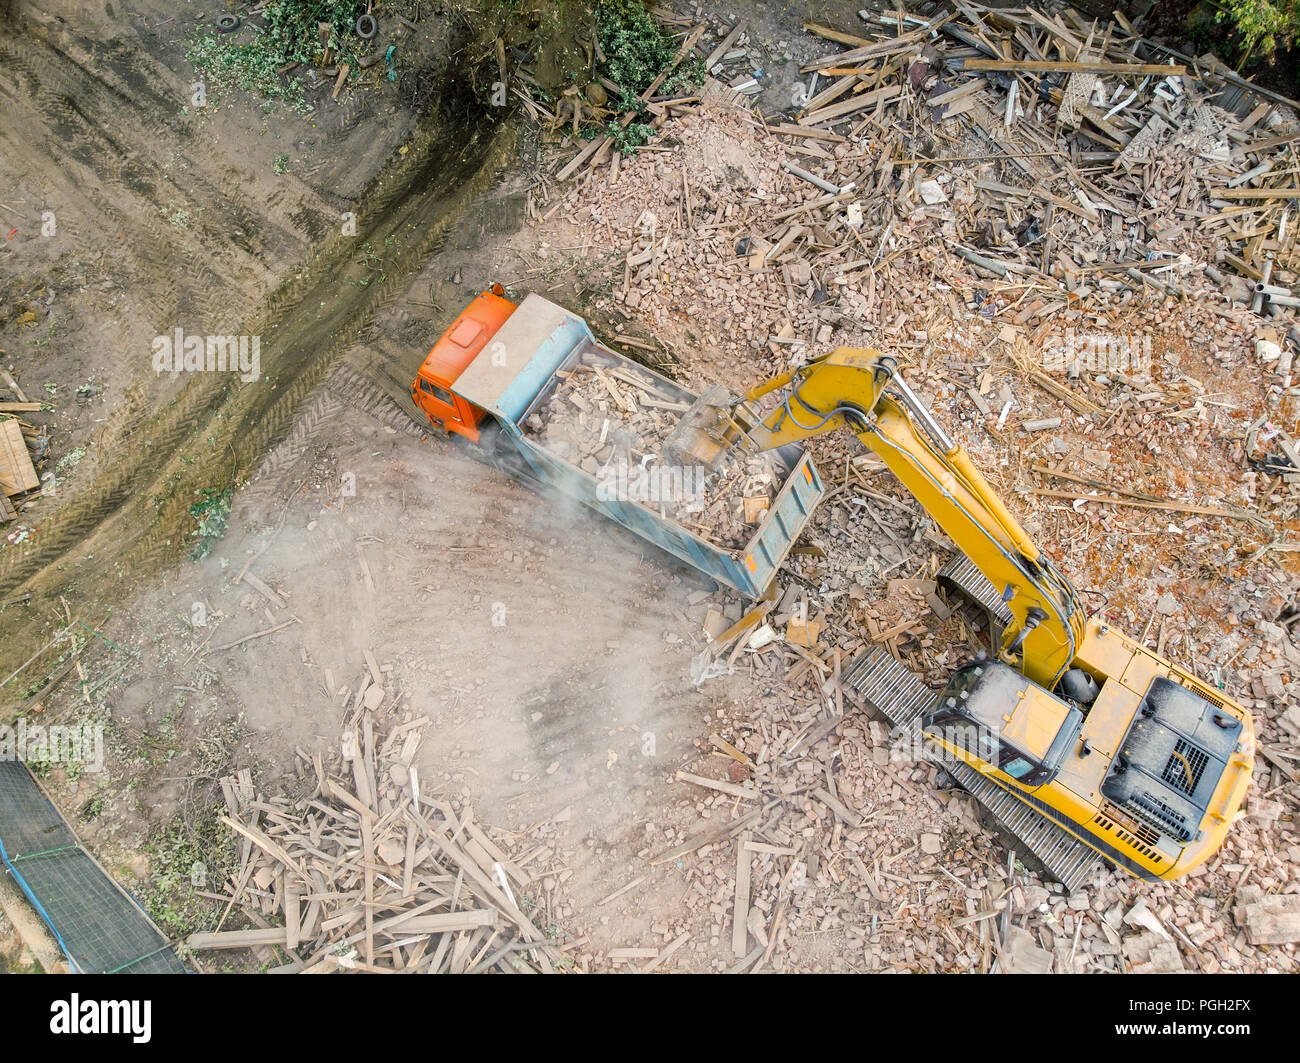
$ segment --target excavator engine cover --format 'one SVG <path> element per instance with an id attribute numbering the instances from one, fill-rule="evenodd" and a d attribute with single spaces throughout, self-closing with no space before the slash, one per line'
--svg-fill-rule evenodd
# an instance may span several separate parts
<path id="1" fill-rule="evenodd" d="M 1180 684 L 1158 676 L 1151 683 L 1126 736 L 1100 787 L 1106 799 L 1181 842 L 1188 842 L 1198 835 L 1207 807 L 1241 735 L 1242 722 Z"/>

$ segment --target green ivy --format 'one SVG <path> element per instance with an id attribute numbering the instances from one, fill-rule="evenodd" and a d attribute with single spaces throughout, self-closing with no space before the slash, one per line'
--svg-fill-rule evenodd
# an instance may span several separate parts
<path id="1" fill-rule="evenodd" d="M 673 37 L 664 31 L 639 0 L 601 0 L 596 9 L 596 20 L 601 48 L 605 56 L 604 74 L 621 87 L 621 93 L 616 106 L 622 113 L 640 106 L 637 98 L 672 61 L 679 46 Z M 702 83 L 705 73 L 702 59 L 694 57 L 683 62 L 665 81 L 659 91 L 666 95 L 689 94 Z"/>
<path id="2" fill-rule="evenodd" d="M 600 45 L 605 58 L 603 74 L 619 86 L 619 93 L 610 103 L 610 109 L 620 116 L 645 114 L 646 104 L 638 98 L 672 61 L 680 45 L 664 31 L 639 0 L 600 0 L 595 12 Z M 706 72 L 702 58 L 692 57 L 683 62 L 661 85 L 658 92 L 665 95 L 692 94 L 703 81 Z M 613 137 L 616 149 L 627 155 L 650 139 L 654 129 L 647 123 L 633 119 L 624 129 L 618 121 L 611 121 L 604 132 Z"/>
<path id="3" fill-rule="evenodd" d="M 297 0 L 270 0 L 261 11 L 262 26 L 248 25 L 231 34 L 212 33 L 195 38 L 187 52 L 187 59 L 220 86 L 234 85 L 242 90 L 304 106 L 301 78 L 285 79 L 279 70 L 292 63 L 308 65 L 319 61 L 328 47 L 340 63 L 350 63 L 355 71 L 358 67 L 360 42 L 354 33 L 356 19 L 365 6 L 358 0 L 317 0 L 313 4 Z M 330 25 L 330 34 L 322 46 L 318 35 L 318 23 Z"/>
<path id="4" fill-rule="evenodd" d="M 199 523 L 192 535 L 199 540 L 191 554 L 191 558 L 196 561 L 204 559 L 212 553 L 216 543 L 224 537 L 227 527 L 232 490 L 228 488 L 223 490 L 207 488 L 202 490 L 200 500 L 189 507 L 189 512 Z"/>

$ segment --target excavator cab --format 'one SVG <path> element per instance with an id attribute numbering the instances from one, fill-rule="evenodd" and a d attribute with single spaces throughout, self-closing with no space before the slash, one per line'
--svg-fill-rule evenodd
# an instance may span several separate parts
<path id="1" fill-rule="evenodd" d="M 1014 668 L 999 661 L 983 660 L 972 663 L 956 671 L 922 723 L 924 732 L 951 752 L 984 773 L 998 772 L 1023 789 L 1033 789 L 1052 781 L 1077 743 L 1084 718 L 1084 711 L 1032 682 Z"/>

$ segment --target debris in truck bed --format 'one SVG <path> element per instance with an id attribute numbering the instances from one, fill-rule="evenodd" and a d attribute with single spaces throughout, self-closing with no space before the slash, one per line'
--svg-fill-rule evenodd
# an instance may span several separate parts
<path id="1" fill-rule="evenodd" d="M 752 537 L 784 480 L 785 470 L 779 457 L 770 453 L 730 462 L 713 474 L 702 466 L 678 466 L 665 463 L 662 447 L 687 407 L 679 390 L 668 391 L 653 375 L 624 365 L 612 365 L 597 351 L 585 350 L 569 371 L 561 371 L 561 382 L 522 424 L 525 432 L 550 451 L 598 479 L 598 489 L 618 498 L 641 503 L 716 544 L 733 550 L 744 546 Z"/>

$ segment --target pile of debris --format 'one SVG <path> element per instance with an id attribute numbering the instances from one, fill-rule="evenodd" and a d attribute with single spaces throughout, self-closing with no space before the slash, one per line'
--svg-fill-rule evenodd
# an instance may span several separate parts
<path id="1" fill-rule="evenodd" d="M 1274 374 L 1274 395 L 1294 403 L 1294 293 L 1298 280 L 1293 217 L 1296 117 L 1287 100 L 1244 93 L 1234 75 L 1208 60 L 1175 64 L 1125 24 L 1086 23 L 1072 10 L 1049 18 L 1035 10 L 959 6 L 959 14 L 885 21 L 875 39 L 808 25 L 807 29 L 852 47 L 804 65 L 810 79 L 794 121 L 733 109 L 735 95 L 710 82 L 697 101 L 682 101 L 655 121 L 682 144 L 678 153 L 649 149 L 603 173 L 581 155 L 556 175 L 585 174 L 563 201 L 571 216 L 627 248 L 623 282 L 614 299 L 666 333 L 707 346 L 738 344 L 779 371 L 825 349 L 835 333 L 895 347 L 912 343 L 935 308 L 1033 331 L 1035 345 L 1052 329 L 1106 327 L 1092 315 L 1144 313 L 1171 298 L 1196 298 L 1209 324 L 1255 333 L 1246 340 Z M 1108 380 L 1144 376 L 1126 363 Z"/>
<path id="2" fill-rule="evenodd" d="M 990 106 L 1002 117 L 986 138 L 1001 143 L 1006 100 L 970 65 L 962 34 L 1026 49 L 1027 64 L 1092 35 L 1109 58 L 1091 64 L 1118 65 L 1116 48 L 1142 47 L 1123 26 L 1087 28 L 1081 37 L 1070 16 L 965 7 L 961 16 L 874 40 L 838 34 L 865 56 L 819 60 L 815 90 L 794 122 L 756 116 L 705 91 L 695 110 L 662 123 L 674 149 L 639 152 L 617 172 L 589 171 L 552 211 L 567 206 L 575 237 L 623 251 L 611 297 L 595 299 L 596 309 L 637 321 L 679 354 L 695 382 L 732 386 L 782 372 L 838 345 L 877 347 L 898 357 L 912 386 L 936 412 L 1003 496 L 1016 492 L 1027 528 L 1050 551 L 1083 571 L 1071 573 L 1084 586 L 1110 586 L 1132 565 L 1119 518 L 1124 511 L 1169 514 L 1193 548 L 1183 559 L 1223 569 L 1241 553 L 1257 556 L 1298 516 L 1290 479 L 1300 452 L 1285 428 L 1300 413 L 1300 394 L 1291 372 L 1299 334 L 1284 301 L 1258 300 L 1258 311 L 1223 292 L 1216 278 L 1254 260 L 1260 273 L 1274 261 L 1268 288 L 1294 283 L 1285 198 L 1260 196 L 1241 209 L 1218 207 L 1217 184 L 1236 177 L 1205 173 L 1207 166 L 1241 176 L 1273 157 L 1275 172 L 1290 169 L 1291 132 L 1258 139 L 1252 131 L 1292 123 L 1287 106 L 1237 94 L 1231 76 L 1216 67 L 1185 74 L 1109 73 L 1131 87 L 1108 126 L 1127 123 L 1126 115 L 1178 116 L 1192 99 L 1227 130 L 1228 162 L 1201 159 L 1171 176 L 1162 169 L 1185 146 L 1121 161 L 1086 145 L 1092 104 L 1081 105 L 1082 125 L 1057 125 L 1051 95 L 1017 89 L 1011 136 L 1026 138 L 1025 152 L 987 144 L 977 153 L 959 144 Z M 844 469 L 828 483 L 865 499 L 852 465 L 861 452 L 852 439 L 825 436 L 809 445 L 822 469 Z M 1029 189 L 1053 188 L 1036 218 L 1042 239 L 1015 237 L 1026 199 L 1006 192 L 1020 167 L 1036 167 Z M 1161 597 L 1156 584 L 1113 600 L 1140 626 Z M 1091 519 L 1090 551 L 1051 514 L 1068 508 Z M 965 78 L 936 119 L 930 79 Z M 1234 550 L 1216 546 L 1215 528 L 1236 524 Z M 1140 278 L 1179 275 L 1177 296 Z M 1168 212 L 1187 227 L 1171 249 Z M 914 87 L 909 72 L 926 51 L 925 75 Z M 1266 187 L 1270 171 L 1250 177 L 1239 186 Z M 1177 629 L 1168 633 L 1171 651 L 1186 637 Z M 1055 68 L 1023 77 L 1051 78 Z"/>
<path id="3" fill-rule="evenodd" d="M 369 673 L 358 686 L 340 743 L 328 761 L 300 753 L 297 796 L 258 796 L 249 771 L 220 780 L 228 814 L 221 820 L 242 839 L 241 865 L 224 895 L 209 895 L 228 903 L 215 930 L 190 935 L 190 950 L 252 949 L 262 962 L 271 963 L 276 948 L 289 959 L 275 970 L 287 973 L 327 973 L 341 971 L 455 973 L 556 971 L 575 965 L 565 952 L 581 942 L 559 947 L 542 933 L 524 909 L 535 910 L 529 895 L 539 889 L 538 868 L 553 852 L 544 844 L 512 859 L 501 836 L 475 822 L 472 811 L 423 793 L 415 761 L 428 718 L 397 710 L 397 700 L 385 692 L 373 655 L 367 654 Z M 233 908 L 253 927 L 233 931 L 220 928 Z"/>
<path id="4" fill-rule="evenodd" d="M 839 674 L 863 647 L 880 643 L 932 688 L 986 640 L 978 618 L 948 608 L 935 577 L 955 549 L 847 432 L 810 441 L 828 493 L 768 599 L 753 605 L 700 594 L 690 612 L 701 636 L 694 681 L 732 672 L 737 710 L 677 776 L 695 792 L 682 821 L 646 840 L 653 867 L 685 865 L 689 927 L 658 925 L 666 946 L 732 937 L 736 969 L 783 965 L 792 946 L 844 969 L 1127 971 L 1294 970 L 1297 771 L 1300 585 L 1290 570 L 1300 518 L 1296 471 L 1295 291 L 1300 284 L 1293 211 L 1300 125 L 1292 102 L 1252 87 L 1211 60 L 1186 59 L 1142 38 L 1127 22 L 1089 23 L 1072 13 L 961 4 L 942 16 L 869 16 L 862 34 L 805 26 L 849 49 L 803 64 L 810 78 L 797 114 L 763 116 L 712 81 L 695 101 L 667 101 L 654 119 L 664 138 L 624 159 L 588 150 L 558 166 L 557 179 L 580 176 L 538 223 L 563 210 L 565 244 L 615 249 L 619 257 L 594 308 L 640 326 L 679 354 L 693 384 L 749 385 L 846 344 L 896 354 L 913 388 L 1079 588 L 1103 588 L 1109 618 L 1253 709 L 1259 740 L 1256 788 L 1219 854 L 1179 883 L 1146 884 L 1106 871 L 1073 894 L 991 854 L 980 813 L 931 766 L 895 751 L 885 727 L 857 716 Z M 719 26 L 724 56 L 745 44 Z"/>

